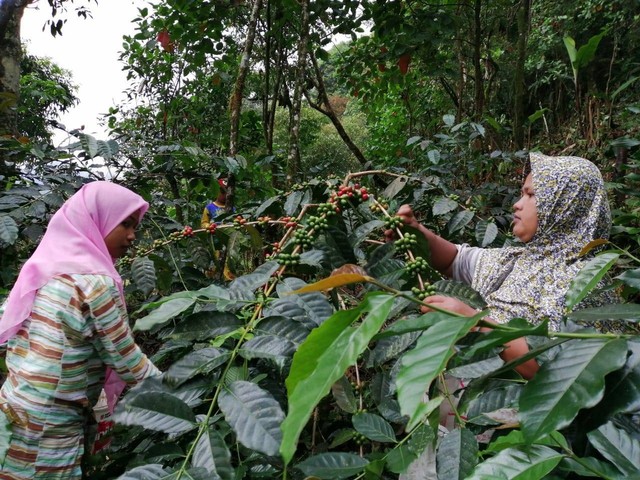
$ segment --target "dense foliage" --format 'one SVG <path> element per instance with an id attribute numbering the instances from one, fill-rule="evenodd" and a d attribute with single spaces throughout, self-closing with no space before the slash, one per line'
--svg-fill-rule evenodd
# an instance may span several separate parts
<path id="1" fill-rule="evenodd" d="M 109 140 L 70 131 L 72 141 L 57 149 L 48 141 L 55 114 L 74 103 L 72 83 L 54 64 L 25 58 L 21 135 L 0 137 L 0 293 L 6 293 L 58 207 L 86 181 L 107 176 L 142 194 L 151 204 L 134 252 L 119 264 L 138 341 L 165 373 L 130 390 L 118 405 L 112 449 L 89 460 L 89 478 L 247 478 L 414 478 L 418 469 L 423 478 L 631 478 L 640 475 L 639 348 L 637 333 L 639 280 L 639 61 L 637 49 L 639 6 L 623 0 L 574 2 L 439 1 L 197 2 L 168 0 L 140 8 L 134 35 L 125 38 L 121 59 L 130 78 L 129 100 L 108 113 Z M 482 299 L 467 287 L 441 278 L 425 265 L 429 248 L 415 232 L 399 228 L 396 242 L 384 242 L 383 230 L 398 227 L 394 213 L 402 203 L 412 203 L 424 224 L 452 241 L 492 248 L 511 244 L 510 223 L 527 149 L 580 155 L 593 159 L 607 178 L 614 219 L 611 243 L 584 247 L 593 260 L 576 279 L 566 298 L 572 308 L 608 274 L 626 303 L 567 313 L 565 331 L 551 335 L 544 321 L 535 326 L 517 318 L 487 334 L 472 331 L 485 314 L 468 319 L 445 312 L 419 314 L 420 299 L 433 292 L 454 296 L 483 309 Z M 528 382 L 515 373 L 498 355 L 505 341 L 525 336 L 542 369 Z M 218 194 L 217 177 L 229 175 L 232 211 L 208 228 L 198 228 L 203 206 Z M 599 334 L 592 325 L 607 318 L 628 324 L 629 335 Z M 449 417 L 450 431 L 438 427 L 440 415 Z M 338 45 L 337 34 L 352 36 Z"/>

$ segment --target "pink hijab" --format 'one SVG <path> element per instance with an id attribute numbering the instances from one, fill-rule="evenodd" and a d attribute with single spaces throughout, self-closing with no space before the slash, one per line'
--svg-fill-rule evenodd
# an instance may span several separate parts
<path id="1" fill-rule="evenodd" d="M 62 205 L 50 220 L 46 232 L 34 253 L 23 266 L 7 301 L 4 313 L 0 321 L 0 344 L 10 339 L 20 328 L 25 319 L 30 315 L 37 291 L 54 276 L 61 274 L 102 274 L 113 278 L 123 296 L 122 281 L 115 267 L 104 240 L 111 231 L 129 216 L 139 210 L 141 220 L 148 208 L 148 204 L 143 198 L 124 187 L 106 181 L 97 181 L 85 185 Z"/>

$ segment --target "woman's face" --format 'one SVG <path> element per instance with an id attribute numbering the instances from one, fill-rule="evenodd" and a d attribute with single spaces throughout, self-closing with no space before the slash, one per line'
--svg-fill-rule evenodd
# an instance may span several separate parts
<path id="1" fill-rule="evenodd" d="M 110 232 L 105 238 L 105 243 L 112 258 L 116 259 L 125 255 L 135 239 L 135 232 L 138 225 L 139 212 L 134 212 Z"/>
<path id="2" fill-rule="evenodd" d="M 523 242 L 529 242 L 535 234 L 538 226 L 538 220 L 535 194 L 532 182 L 532 176 L 530 173 L 526 178 L 522 188 L 522 196 L 513 206 L 514 210 L 513 231 L 514 235 Z"/>

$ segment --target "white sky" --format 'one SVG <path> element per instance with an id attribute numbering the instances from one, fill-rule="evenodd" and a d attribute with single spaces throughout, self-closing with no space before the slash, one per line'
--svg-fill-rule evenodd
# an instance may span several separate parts
<path id="1" fill-rule="evenodd" d="M 42 32 L 42 28 L 51 15 L 51 10 L 46 0 L 39 0 L 26 9 L 21 25 L 21 36 L 29 52 L 34 55 L 51 58 L 56 64 L 72 72 L 74 83 L 79 87 L 76 95 L 80 100 L 79 105 L 68 112 L 60 120 L 69 130 L 85 125 L 84 132 L 95 136 L 99 139 L 107 139 L 106 129 L 99 126 L 99 117 L 124 97 L 121 92 L 126 88 L 126 76 L 118 59 L 122 46 L 122 36 L 134 34 L 134 26 L 130 21 L 137 16 L 137 9 L 135 5 L 144 6 L 147 2 L 143 0 L 99 0 L 98 4 L 91 2 L 90 7 L 93 17 L 85 19 L 76 16 L 74 4 L 70 4 L 70 8 L 66 15 L 68 20 L 62 29 L 62 36 L 52 37 L 48 28 Z M 53 141 L 57 144 L 64 141 L 66 136 L 57 130 Z M 85 1 L 77 1 L 76 5 L 90 5 Z"/>

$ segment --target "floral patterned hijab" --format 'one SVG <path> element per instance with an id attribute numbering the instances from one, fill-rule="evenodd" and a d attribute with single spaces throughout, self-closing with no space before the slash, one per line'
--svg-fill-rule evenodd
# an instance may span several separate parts
<path id="1" fill-rule="evenodd" d="M 611 220 L 609 207 L 602 177 L 597 167 L 588 160 L 577 157 L 552 157 L 537 153 L 530 153 L 530 160 L 533 188 L 537 204 L 538 228 L 532 239 L 523 247 L 511 247 L 483 250 L 476 264 L 472 285 L 484 298 L 491 312 L 490 317 L 502 324 L 515 317 L 524 318 L 536 324 L 545 318 L 550 319 L 550 329 L 558 331 L 564 310 L 564 298 L 571 281 L 587 261 L 577 257 L 584 245 L 595 239 L 608 237 Z M 610 292 L 604 292 L 598 296 L 588 298 L 581 306 L 594 306 L 615 302 L 615 295 Z"/>

